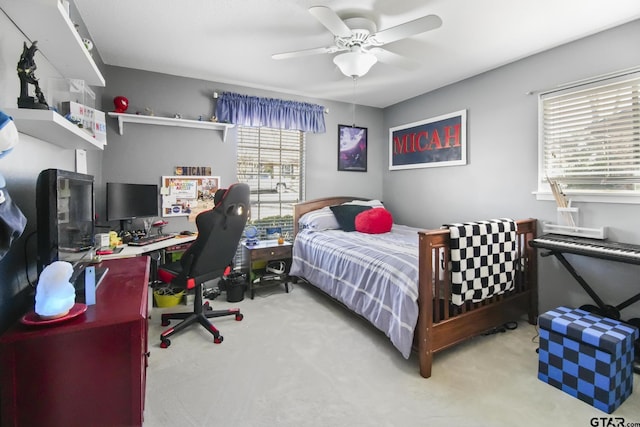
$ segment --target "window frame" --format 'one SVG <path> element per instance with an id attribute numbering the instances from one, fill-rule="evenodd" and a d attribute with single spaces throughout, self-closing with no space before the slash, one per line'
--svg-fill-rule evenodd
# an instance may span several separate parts
<path id="1" fill-rule="evenodd" d="M 554 90 L 538 93 L 538 160 L 537 189 L 535 193 L 538 200 L 554 200 L 549 186 L 545 178 L 545 131 L 544 102 L 565 95 L 577 94 L 588 90 L 597 91 L 612 86 L 610 85 L 632 80 L 636 84 L 640 84 L 640 69 L 633 69 L 560 87 Z M 568 188 L 563 188 L 563 192 L 575 202 L 594 202 L 611 203 L 640 204 L 640 185 L 637 181 L 634 190 L 592 189 L 579 190 Z M 633 129 L 640 133 L 640 121 L 636 119 L 639 115 L 635 114 L 629 121 L 633 123 Z M 632 107 L 638 106 L 638 101 L 632 101 Z M 635 165 L 640 167 L 640 158 Z"/>

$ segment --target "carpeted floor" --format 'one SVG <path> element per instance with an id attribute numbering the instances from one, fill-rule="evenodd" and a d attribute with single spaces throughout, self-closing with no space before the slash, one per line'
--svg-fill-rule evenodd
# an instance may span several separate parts
<path id="1" fill-rule="evenodd" d="M 633 381 L 636 391 L 613 415 L 608 415 L 542 382 L 537 379 L 537 330 L 522 319 L 516 330 L 479 337 L 435 355 L 432 378 L 424 379 L 419 375 L 416 355 L 406 361 L 384 335 L 334 302 L 303 284 L 297 284 L 288 295 L 283 289 L 267 289 L 238 303 L 227 303 L 223 295 L 212 302 L 214 309 L 239 306 L 246 317 L 238 323 L 232 316 L 214 320 L 225 339 L 218 346 L 204 329 L 196 325 L 172 338 L 169 349 L 159 348 L 159 334 L 165 329 L 160 324 L 160 312 L 187 310 L 183 305 L 169 309 L 153 308 L 149 326 L 149 349 L 151 353 L 147 374 L 145 427 L 204 426 L 387 426 L 463 426 L 569 426 L 584 427 L 603 424 L 602 416 L 621 426 L 619 417 L 624 418 L 624 425 L 640 425 L 640 383 L 638 374 Z"/>

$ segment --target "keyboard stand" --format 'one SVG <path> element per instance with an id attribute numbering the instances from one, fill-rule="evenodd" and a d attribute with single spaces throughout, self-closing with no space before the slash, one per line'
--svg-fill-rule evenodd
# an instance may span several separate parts
<path id="1" fill-rule="evenodd" d="M 556 257 L 565 268 L 581 286 L 597 305 L 597 306 L 586 305 L 581 307 L 586 310 L 592 312 L 617 320 L 620 320 L 620 311 L 629 306 L 639 301 L 640 301 L 640 292 L 617 305 L 613 306 L 605 303 L 585 280 L 581 277 L 573 266 L 569 263 L 561 252 L 557 250 L 550 250 L 541 254 L 542 257 L 546 257 L 552 255 Z"/>

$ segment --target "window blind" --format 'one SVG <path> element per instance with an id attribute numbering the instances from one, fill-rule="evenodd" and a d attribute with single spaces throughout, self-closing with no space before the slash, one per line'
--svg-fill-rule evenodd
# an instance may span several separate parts
<path id="1" fill-rule="evenodd" d="M 547 177 L 555 179 L 563 183 L 567 189 L 602 190 L 636 190 L 635 183 L 640 183 L 640 72 L 622 77 L 569 89 L 559 92 L 540 95 L 540 101 L 542 152 L 542 181 Z"/>
<path id="2" fill-rule="evenodd" d="M 293 130 L 274 129 L 270 128 L 238 126 L 238 163 L 237 167 L 238 181 L 248 183 L 251 189 L 251 221 L 262 233 L 264 228 L 270 226 L 279 226 L 283 228 L 283 232 L 293 230 L 293 204 L 302 200 L 304 168 L 304 132 Z"/>

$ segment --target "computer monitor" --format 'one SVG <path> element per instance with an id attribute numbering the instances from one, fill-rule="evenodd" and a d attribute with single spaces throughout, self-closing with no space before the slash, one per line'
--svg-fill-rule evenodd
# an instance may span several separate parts
<path id="1" fill-rule="evenodd" d="M 121 228 L 125 222 L 137 218 L 153 217 L 158 216 L 159 211 L 158 202 L 159 192 L 158 185 L 151 184 L 118 183 L 112 182 L 106 183 L 106 199 L 107 221 L 121 221 Z"/>
<path id="2" fill-rule="evenodd" d="M 94 196 L 94 176 L 57 169 L 46 169 L 39 174 L 36 185 L 37 235 L 37 257 L 38 275 L 43 268 L 55 261 L 65 261 L 75 264 L 85 258 L 91 259 L 91 250 L 94 244 L 95 217 Z"/>

